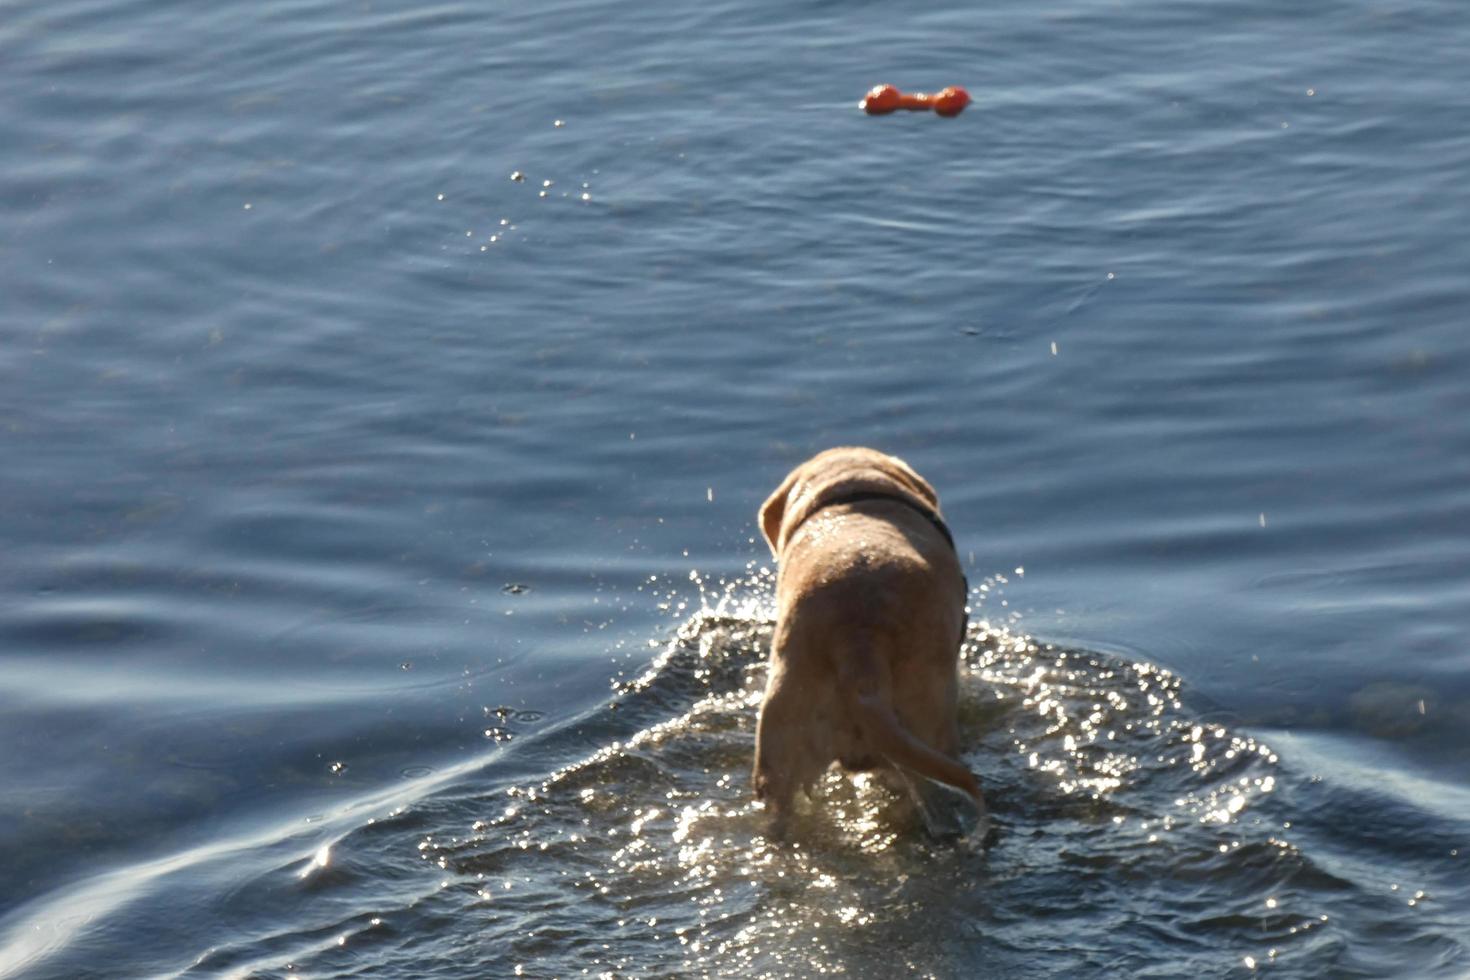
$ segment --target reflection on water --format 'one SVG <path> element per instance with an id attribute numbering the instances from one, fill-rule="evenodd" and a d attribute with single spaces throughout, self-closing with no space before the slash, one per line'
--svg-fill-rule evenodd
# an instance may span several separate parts
<path id="1" fill-rule="evenodd" d="M 686 594 L 650 582 L 674 629 L 647 671 L 615 678 L 608 698 L 580 716 L 547 727 L 541 710 L 488 704 L 480 712 L 498 734 L 482 761 L 403 783 L 287 827 L 264 828 L 109 875 L 39 907 L 6 938 L 0 972 L 28 963 L 34 976 L 82 974 L 99 942 L 126 973 L 184 970 L 185 975 L 644 976 L 1023 976 L 1220 976 L 1269 968 L 1282 977 L 1373 976 L 1410 969 L 1429 977 L 1464 961 L 1459 819 L 1332 773 L 1304 746 L 1308 767 L 1197 705 L 1175 674 L 1141 660 L 1059 647 L 1027 636 L 1004 605 L 1005 576 L 991 576 L 972 591 L 976 614 L 963 650 L 960 721 L 967 763 L 984 778 L 994 830 L 988 837 L 938 843 L 926 835 L 913 805 L 875 780 L 830 772 L 779 844 L 749 792 L 749 770 L 770 630 L 770 573 Z M 147 950 L 124 938 L 146 930 L 158 938 Z"/>
<path id="2" fill-rule="evenodd" d="M 374 941 L 358 954 L 381 966 L 504 975 L 733 976 L 891 975 L 896 965 L 916 975 L 954 977 L 994 970 L 1005 975 L 1216 975 L 1271 966 L 1288 976 L 1353 975 L 1370 969 L 1374 954 L 1358 946 L 1360 930 L 1395 938 L 1400 956 L 1429 968 L 1464 951 L 1440 913 L 1419 914 L 1431 892 L 1419 886 L 1408 903 L 1385 902 L 1374 883 L 1310 842 L 1317 778 L 1292 772 L 1268 745 L 1192 709 L 1177 677 L 1148 663 L 1053 647 L 993 621 L 973 624 L 965 647 L 961 720 L 968 761 L 984 778 L 997 829 L 990 846 L 932 843 L 921 833 L 911 806 L 872 780 L 830 773 L 785 845 L 767 839 L 764 816 L 750 798 L 748 775 L 770 626 L 759 590 L 742 585 L 688 617 L 646 674 L 618 682 L 607 704 L 549 735 L 519 760 L 528 777 L 470 790 L 412 807 L 391 839 L 442 874 L 436 890 L 386 918 L 433 916 L 455 921 L 454 958 L 415 943 Z M 325 951 L 297 965 L 331 969 L 338 953 Z M 1401 841 L 1422 858 L 1433 849 Z"/>

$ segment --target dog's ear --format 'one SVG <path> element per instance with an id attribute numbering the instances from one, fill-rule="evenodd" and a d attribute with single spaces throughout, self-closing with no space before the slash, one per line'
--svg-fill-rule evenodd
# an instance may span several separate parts
<path id="1" fill-rule="evenodd" d="M 939 503 L 937 493 L 930 484 L 903 460 L 895 456 L 887 457 L 898 471 L 898 476 L 908 489 L 916 493 L 937 511 L 939 507 Z"/>
<path id="2" fill-rule="evenodd" d="M 759 512 L 759 521 L 763 535 L 775 557 L 779 558 L 780 532 L 788 497 L 797 480 L 798 470 L 792 470 L 778 488 L 766 499 Z"/>

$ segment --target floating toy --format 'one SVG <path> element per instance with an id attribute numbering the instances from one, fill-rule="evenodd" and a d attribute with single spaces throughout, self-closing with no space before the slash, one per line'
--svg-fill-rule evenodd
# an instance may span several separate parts
<path id="1" fill-rule="evenodd" d="M 950 86 L 935 94 L 919 93 L 903 93 L 894 86 L 885 84 L 876 86 L 868 92 L 858 106 L 870 115 L 887 114 L 899 109 L 912 110 L 932 110 L 938 115 L 948 117 L 956 116 L 970 103 L 970 97 L 965 89 L 957 86 Z"/>

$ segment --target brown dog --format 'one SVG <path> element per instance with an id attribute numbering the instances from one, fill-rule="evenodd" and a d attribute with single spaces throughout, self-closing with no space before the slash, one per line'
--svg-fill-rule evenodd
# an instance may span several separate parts
<path id="1" fill-rule="evenodd" d="M 806 792 L 833 761 L 852 771 L 898 767 L 962 790 L 984 812 L 978 779 L 954 757 L 960 747 L 956 720 L 958 652 L 966 629 L 966 583 L 933 488 L 902 460 L 867 448 L 836 448 L 821 453 L 794 469 L 760 509 L 761 529 L 779 563 L 776 620 L 768 682 L 758 723 L 753 789 L 782 827 L 797 789 Z"/>

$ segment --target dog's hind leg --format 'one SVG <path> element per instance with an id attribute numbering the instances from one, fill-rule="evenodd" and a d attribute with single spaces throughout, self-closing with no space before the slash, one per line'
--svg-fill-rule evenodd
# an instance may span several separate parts
<path id="1" fill-rule="evenodd" d="M 926 778 L 952 787 L 967 795 L 982 812 L 985 806 L 978 780 L 963 764 L 917 737 L 902 724 L 893 711 L 888 679 L 881 661 L 864 641 L 856 645 L 848 657 L 842 659 L 838 672 L 839 687 L 867 742 L 892 764 L 906 768 Z"/>

